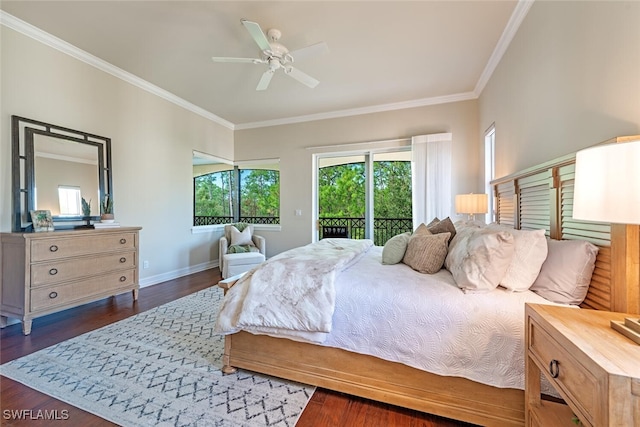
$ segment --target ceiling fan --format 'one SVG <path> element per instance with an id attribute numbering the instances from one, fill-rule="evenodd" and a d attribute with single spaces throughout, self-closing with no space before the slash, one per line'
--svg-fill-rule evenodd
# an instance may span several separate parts
<path id="1" fill-rule="evenodd" d="M 261 51 L 261 58 L 212 57 L 213 62 L 229 62 L 263 64 L 267 64 L 268 68 L 263 74 L 256 88 L 259 91 L 267 89 L 273 76 L 278 69 L 282 69 L 285 74 L 289 76 L 311 88 L 315 87 L 319 84 L 318 80 L 290 65 L 295 61 L 299 61 L 328 51 L 327 43 L 321 42 L 299 49 L 290 52 L 286 47 L 278 42 L 281 36 L 281 32 L 276 29 L 269 29 L 265 35 L 258 23 L 249 21 L 245 19 L 241 19 L 241 23 L 247 30 L 257 44 Z"/>

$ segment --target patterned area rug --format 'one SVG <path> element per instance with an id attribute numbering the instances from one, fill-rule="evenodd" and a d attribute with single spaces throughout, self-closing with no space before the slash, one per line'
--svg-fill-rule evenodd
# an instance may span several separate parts
<path id="1" fill-rule="evenodd" d="M 241 370 L 235 374 L 223 376 L 220 371 L 223 349 L 223 337 L 213 334 L 213 327 L 223 293 L 218 287 L 212 287 L 121 321 L 63 342 L 0 366 L 0 374 L 75 406 L 123 426 L 294 426 L 315 388 Z"/>

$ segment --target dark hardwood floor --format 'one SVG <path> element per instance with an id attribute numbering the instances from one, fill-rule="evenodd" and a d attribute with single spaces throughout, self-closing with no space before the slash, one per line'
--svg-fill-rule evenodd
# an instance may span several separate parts
<path id="1" fill-rule="evenodd" d="M 138 302 L 133 303 L 131 294 L 127 293 L 33 320 L 32 333 L 28 336 L 22 336 L 20 323 L 3 328 L 0 333 L 0 363 L 7 362 L 84 333 L 101 327 L 214 285 L 221 279 L 219 269 L 212 269 L 141 289 Z M 415 427 L 439 427 L 466 426 L 466 424 L 406 409 L 322 389 L 317 389 L 297 423 L 298 427 L 354 426 Z M 0 377 L 0 426 L 42 426 L 69 425 L 86 427 L 99 426 L 110 426 L 114 424 L 4 377 Z M 34 415 L 40 410 L 57 411 L 60 420 L 19 420 L 11 418 L 12 411 L 32 410 Z"/>

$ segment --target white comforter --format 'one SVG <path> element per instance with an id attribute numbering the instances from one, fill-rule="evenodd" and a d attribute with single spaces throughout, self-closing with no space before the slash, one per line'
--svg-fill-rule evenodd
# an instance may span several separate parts
<path id="1" fill-rule="evenodd" d="M 443 376 L 457 376 L 497 387 L 524 389 L 524 306 L 526 302 L 548 304 L 552 303 L 530 291 L 516 293 L 500 288 L 488 293 L 466 294 L 459 289 L 450 273 L 444 269 L 433 275 L 417 273 L 405 264 L 381 265 L 382 247 L 372 247 L 359 258 L 354 257 L 335 278 L 335 303 L 331 333 L 294 333 L 290 330 L 264 330 L 258 326 L 244 327 L 238 323 L 227 331 L 232 332 L 241 329 L 317 343 L 327 346 L 340 348 L 400 363 Z M 274 287 L 282 285 L 282 276 L 276 278 L 260 298 L 267 298 L 265 305 L 271 304 L 273 300 L 268 294 Z M 226 301 L 242 297 L 241 288 L 234 287 L 235 295 L 229 292 Z"/>
<path id="2" fill-rule="evenodd" d="M 552 303 L 530 291 L 515 293 L 499 288 L 491 292 L 479 294 L 465 294 L 459 289 L 450 273 L 444 269 L 433 275 L 419 273 L 404 264 L 381 265 L 381 247 L 374 247 L 356 264 L 341 274 L 336 280 L 336 304 L 333 330 L 323 344 L 398 362 L 440 375 L 462 377 L 497 387 L 524 389 L 524 306 L 526 302 L 548 304 Z"/>
<path id="3" fill-rule="evenodd" d="M 244 330 L 255 333 L 262 333 L 321 343 L 331 330 L 336 296 L 334 281 L 336 275 L 353 263 L 374 244 L 371 240 L 324 239 L 317 243 L 286 251 L 268 260 L 257 269 L 249 271 L 230 289 L 226 296 L 216 323 L 216 332 L 226 334 Z"/>

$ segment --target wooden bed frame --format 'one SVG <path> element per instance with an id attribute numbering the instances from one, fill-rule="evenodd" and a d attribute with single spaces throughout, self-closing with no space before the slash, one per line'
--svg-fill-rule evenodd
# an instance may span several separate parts
<path id="1" fill-rule="evenodd" d="M 224 371 L 232 372 L 237 368 L 245 369 L 463 421 L 488 426 L 524 426 L 524 391 L 516 389 L 501 389 L 458 377 L 448 377 L 436 375 L 397 363 L 339 349 L 242 332 L 225 337 Z M 576 221 L 571 218 L 575 154 L 493 181 L 498 222 L 520 229 L 546 229 L 549 237 L 556 239 L 585 239 L 597 244 L 600 248 L 588 296 L 583 304 L 585 308 L 633 313 L 640 313 L 640 226 L 600 224 Z M 228 289 L 233 283 L 227 282 L 220 285 Z"/>

